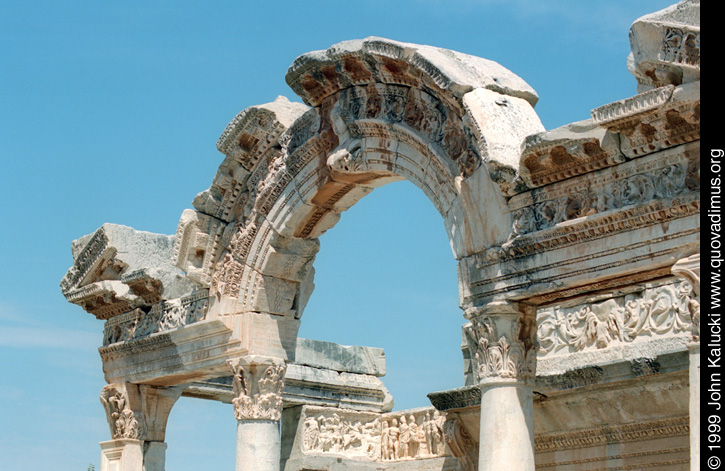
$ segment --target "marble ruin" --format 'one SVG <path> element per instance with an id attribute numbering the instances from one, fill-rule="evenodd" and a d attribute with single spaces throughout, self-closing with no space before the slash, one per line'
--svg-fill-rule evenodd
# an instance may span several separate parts
<path id="1" fill-rule="evenodd" d="M 502 471 L 625 469 L 699 470 L 699 327 L 700 177 L 699 0 L 687 0 L 636 20 L 631 29 L 630 71 L 635 75 L 638 94 L 592 110 L 590 119 L 546 131 L 534 110 L 538 95 L 526 82 L 495 62 L 447 50 L 372 37 L 343 43 L 296 58 L 286 76 L 287 82 L 305 104 L 280 99 L 241 111 L 224 130 L 216 146 L 225 157 L 209 187 L 183 212 L 175 236 L 152 234 L 108 223 L 72 244 L 74 263 L 60 284 L 66 298 L 105 322 L 100 352 L 107 386 L 100 392 L 111 436 L 102 444 L 102 471 L 164 470 L 166 419 L 180 395 L 226 402 L 238 423 L 237 471 L 369 470 Z M 407 178 L 429 196 L 444 222 L 458 266 L 462 331 L 463 375 L 460 389 L 429 393 L 430 407 L 396 412 L 381 378 L 386 372 L 382 349 L 340 345 L 296 337 L 303 313 L 312 292 L 318 237 L 337 223 L 341 213 L 378 187 Z"/>

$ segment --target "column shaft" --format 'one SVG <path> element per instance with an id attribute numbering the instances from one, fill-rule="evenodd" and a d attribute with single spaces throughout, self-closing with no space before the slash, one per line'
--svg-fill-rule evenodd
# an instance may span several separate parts
<path id="1" fill-rule="evenodd" d="M 266 420 L 238 420 L 237 432 L 236 471 L 280 471 L 280 460 L 281 442 L 278 421 Z"/>
<path id="2" fill-rule="evenodd" d="M 530 385 L 523 383 L 516 384 L 496 384 L 488 386 L 482 386 L 481 403 L 481 420 L 479 448 L 479 471 L 534 471 L 533 420 L 533 390 Z"/>

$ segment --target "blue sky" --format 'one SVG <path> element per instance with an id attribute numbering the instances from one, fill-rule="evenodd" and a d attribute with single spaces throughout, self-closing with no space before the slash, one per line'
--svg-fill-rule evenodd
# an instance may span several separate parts
<path id="1" fill-rule="evenodd" d="M 70 242 L 109 221 L 153 232 L 174 233 L 182 209 L 189 207 L 196 193 L 208 187 L 222 158 L 214 144 L 227 123 L 243 108 L 271 101 L 280 94 L 299 102 L 283 80 L 288 66 L 302 53 L 327 47 L 342 40 L 376 36 L 448 48 L 497 61 L 525 79 L 541 96 L 536 109 L 547 129 L 587 118 L 592 108 L 636 94 L 636 82 L 626 69 L 629 26 L 638 16 L 664 8 L 672 2 L 649 0 L 542 1 L 516 0 L 305 2 L 160 2 L 24 1 L 6 0 L 0 4 L 0 215 L 4 222 L 0 237 L 0 434 L 0 469 L 85 470 L 90 462 L 99 467 L 99 442 L 110 438 L 98 394 L 104 383 L 98 349 L 103 323 L 63 299 L 57 284 L 72 262 Z M 397 183 L 377 190 L 343 215 L 340 223 L 321 238 L 322 248 L 315 264 L 317 288 L 304 314 L 300 336 L 344 343 L 385 347 L 388 361 L 387 383 L 399 409 L 427 405 L 426 393 L 463 385 L 460 346 L 461 313 L 457 306 L 456 268 L 439 214 L 425 196 L 409 183 Z M 235 424 L 231 406 L 182 398 L 171 413 L 167 435 L 169 471 L 234 468 Z"/>

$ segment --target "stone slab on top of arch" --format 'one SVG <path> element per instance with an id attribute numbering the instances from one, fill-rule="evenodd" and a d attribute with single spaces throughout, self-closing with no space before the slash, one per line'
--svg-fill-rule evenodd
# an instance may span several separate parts
<path id="1" fill-rule="evenodd" d="M 497 63 L 489 60 L 446 49 L 397 41 L 379 37 L 369 37 L 361 40 L 351 40 L 338 43 L 323 51 L 312 51 L 297 58 L 287 72 L 286 79 L 291 88 L 310 106 L 318 106 L 326 97 L 348 87 L 378 82 L 405 85 L 418 88 L 431 88 L 448 91 L 459 100 L 467 93 L 477 88 L 492 90 L 501 94 L 524 99 L 534 106 L 538 100 L 538 95 L 525 81 Z"/>
<path id="2" fill-rule="evenodd" d="M 309 52 L 297 58 L 287 72 L 286 80 L 292 89 L 308 104 L 319 109 L 322 118 L 327 111 L 332 97 L 352 88 L 363 90 L 378 86 L 416 90 L 416 98 L 424 100 L 428 95 L 462 120 L 476 140 L 478 159 L 488 163 L 492 178 L 506 191 L 519 165 L 520 147 L 525 136 L 545 130 L 532 108 L 538 102 L 538 96 L 532 87 L 519 77 L 496 62 L 450 50 L 429 46 L 406 43 L 378 37 L 370 37 L 365 39 L 345 41 L 334 45 L 326 50 Z M 460 158 L 457 163 L 470 169 L 460 171 L 464 179 L 471 174 L 471 163 L 463 163 Z M 403 122 L 410 124 L 406 115 Z M 438 140 L 429 135 L 433 143 Z M 395 122 L 395 117 L 387 120 Z M 440 142 L 445 147 L 446 141 Z"/>

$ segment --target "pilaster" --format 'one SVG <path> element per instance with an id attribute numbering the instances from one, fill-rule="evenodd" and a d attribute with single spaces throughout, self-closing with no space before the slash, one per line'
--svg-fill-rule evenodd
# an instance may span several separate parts
<path id="1" fill-rule="evenodd" d="M 167 419 L 172 407 L 181 394 L 181 387 L 165 388 L 127 383 L 114 383 L 105 386 L 101 391 L 100 400 L 105 409 L 111 436 L 113 440 L 101 443 L 102 453 L 102 471 L 124 470 L 165 471 L 165 451 L 168 446 L 164 442 Z"/>
<path id="2" fill-rule="evenodd" d="M 692 285 L 692 296 L 688 304 L 688 308 L 692 317 L 692 330 L 691 341 L 688 345 L 689 355 L 690 409 L 690 471 L 699 471 L 700 451 L 700 405 L 699 401 L 700 395 L 700 253 L 688 257 L 680 260 L 672 267 L 672 273 L 686 279 Z"/>

